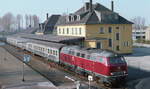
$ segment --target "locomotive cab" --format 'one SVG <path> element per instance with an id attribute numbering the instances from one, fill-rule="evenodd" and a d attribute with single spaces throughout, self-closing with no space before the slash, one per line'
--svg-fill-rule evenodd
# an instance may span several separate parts
<path id="1" fill-rule="evenodd" d="M 110 83 L 114 82 L 113 83 L 119 82 L 122 81 L 120 82 L 124 81 L 127 75 L 127 64 L 124 58 L 125 57 L 119 56 L 116 56 L 112 57 L 107 57 L 107 72 L 108 76 L 107 81 L 112 82 Z"/>

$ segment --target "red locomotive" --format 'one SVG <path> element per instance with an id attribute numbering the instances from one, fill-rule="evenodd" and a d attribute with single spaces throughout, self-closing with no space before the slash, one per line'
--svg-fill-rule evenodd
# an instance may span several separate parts
<path id="1" fill-rule="evenodd" d="M 97 49 L 83 48 L 81 49 L 80 47 L 76 46 L 65 46 L 67 47 L 63 47 L 60 52 L 60 63 L 72 68 L 76 72 L 91 74 L 101 79 L 103 79 L 103 83 L 111 85 L 110 84 L 116 83 L 116 81 L 120 81 L 119 82 L 125 79 L 127 75 L 127 65 L 124 58 L 116 55 L 115 53 L 110 51 Z"/>

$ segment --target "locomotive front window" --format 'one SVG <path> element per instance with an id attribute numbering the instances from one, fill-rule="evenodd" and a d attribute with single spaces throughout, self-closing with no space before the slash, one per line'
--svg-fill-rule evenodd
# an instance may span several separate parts
<path id="1" fill-rule="evenodd" d="M 124 58 L 122 57 L 110 57 L 109 60 L 109 64 L 119 64 L 122 63 L 120 64 L 126 63 Z"/>
<path id="2" fill-rule="evenodd" d="M 81 57 L 84 58 L 85 56 L 85 54 L 81 54 Z"/>

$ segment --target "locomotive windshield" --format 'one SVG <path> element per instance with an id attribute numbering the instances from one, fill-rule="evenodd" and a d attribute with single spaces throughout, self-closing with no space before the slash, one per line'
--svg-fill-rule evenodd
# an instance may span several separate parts
<path id="1" fill-rule="evenodd" d="M 110 57 L 109 60 L 109 64 L 122 64 L 126 63 L 124 58 L 122 57 Z"/>

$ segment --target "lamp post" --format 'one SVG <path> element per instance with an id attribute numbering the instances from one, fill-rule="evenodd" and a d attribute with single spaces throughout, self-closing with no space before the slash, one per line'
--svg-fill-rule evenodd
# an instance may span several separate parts
<path id="1" fill-rule="evenodd" d="M 30 60 L 30 56 L 26 54 L 24 54 L 24 57 L 22 70 L 22 81 L 24 82 L 25 81 L 24 78 L 24 68 L 25 62 L 29 62 Z"/>
<path id="2" fill-rule="evenodd" d="M 19 44 L 21 44 L 21 48 L 23 59 L 23 60 L 22 64 L 23 62 L 22 67 L 22 81 L 24 82 L 25 81 L 24 76 L 24 67 L 25 63 L 29 62 L 30 60 L 30 56 L 26 54 L 25 55 L 23 51 L 24 47 L 23 49 L 23 43 L 28 43 L 26 42 L 18 42 L 17 44 L 21 43 Z"/>
<path id="3" fill-rule="evenodd" d="M 5 45 L 5 43 L 1 42 L 0 43 L 0 47 Z M 5 53 L 3 51 L 3 54 L 2 54 L 4 57 L 3 57 L 5 61 Z M 2 64 L 2 61 L 1 62 Z"/>
<path id="4" fill-rule="evenodd" d="M 93 76 L 89 75 L 88 77 L 89 85 L 89 89 L 91 89 L 91 85 L 90 82 L 93 81 Z"/>

